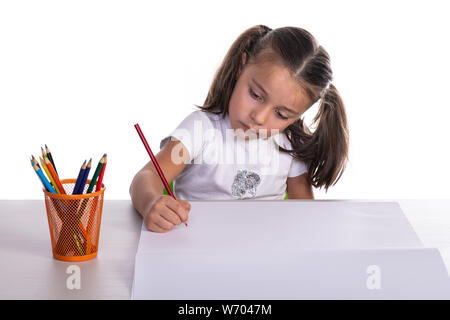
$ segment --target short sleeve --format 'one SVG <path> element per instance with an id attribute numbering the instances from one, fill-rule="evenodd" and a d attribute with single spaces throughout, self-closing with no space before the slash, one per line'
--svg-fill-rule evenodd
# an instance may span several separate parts
<path id="1" fill-rule="evenodd" d="M 161 140 L 160 145 L 160 150 L 164 147 L 167 142 L 169 142 L 171 137 L 177 140 L 182 142 L 184 146 L 188 151 L 190 156 L 190 161 L 191 161 L 199 156 L 203 150 L 204 144 L 204 136 L 203 132 L 208 129 L 212 127 L 212 125 L 210 120 L 204 111 L 198 110 L 188 115 L 170 134 Z"/>
<path id="2" fill-rule="evenodd" d="M 288 178 L 295 177 L 299 176 L 307 172 L 307 168 L 304 162 L 297 159 L 293 158 L 291 164 L 288 174 Z"/>
<path id="3" fill-rule="evenodd" d="M 292 158 L 292 159 L 290 167 L 288 173 L 288 178 L 295 177 L 299 176 L 307 172 L 307 168 L 306 164 L 302 161 L 293 157 Z M 291 143 L 285 134 L 286 133 L 282 133 L 278 135 L 277 135 L 275 140 L 279 146 L 280 146 L 288 150 L 292 150 L 292 145 Z"/>

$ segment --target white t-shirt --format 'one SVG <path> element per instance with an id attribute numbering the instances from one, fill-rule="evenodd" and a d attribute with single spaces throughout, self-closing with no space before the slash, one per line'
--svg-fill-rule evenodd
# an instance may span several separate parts
<path id="1" fill-rule="evenodd" d="M 175 179 L 173 185 L 175 197 L 185 200 L 228 200 L 245 199 L 268 200 L 281 200 L 285 198 L 287 177 L 294 177 L 304 174 L 307 170 L 305 163 L 294 158 L 290 155 L 277 149 L 277 144 L 288 150 L 292 150 L 291 144 L 284 133 L 274 134 L 269 137 L 246 140 L 234 132 L 231 126 L 228 115 L 225 117 L 200 110 L 196 110 L 187 116 L 170 135 L 161 140 L 160 145 L 161 150 L 170 139 L 181 141 L 190 154 L 184 159 L 179 159 L 179 150 L 174 150 L 172 160 L 186 163 L 184 169 Z"/>

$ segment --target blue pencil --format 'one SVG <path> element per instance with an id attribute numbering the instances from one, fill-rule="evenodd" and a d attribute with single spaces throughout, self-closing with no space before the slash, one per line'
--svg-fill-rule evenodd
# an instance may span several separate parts
<path id="1" fill-rule="evenodd" d="M 78 190 L 79 194 L 83 194 L 84 188 L 86 184 L 87 179 L 89 174 L 90 168 L 91 170 L 91 164 L 92 160 L 91 158 L 87 165 L 85 170 L 84 175 L 82 179 Z"/>
<path id="2" fill-rule="evenodd" d="M 42 172 L 42 171 L 37 165 L 37 161 L 35 164 L 32 159 L 31 162 L 31 163 L 34 169 L 44 186 L 47 190 L 48 191 L 52 193 L 57 193 L 56 191 L 49 182 Z"/>
<path id="3" fill-rule="evenodd" d="M 84 173 L 86 169 L 86 159 L 83 163 L 83 164 L 80 169 L 76 182 L 75 186 L 73 190 L 72 194 L 79 194 L 79 187 L 84 176 Z"/>

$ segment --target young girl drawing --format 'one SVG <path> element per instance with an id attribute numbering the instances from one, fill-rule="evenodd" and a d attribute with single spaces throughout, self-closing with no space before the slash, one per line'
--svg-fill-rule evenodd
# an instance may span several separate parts
<path id="1" fill-rule="evenodd" d="M 287 191 L 288 199 L 314 199 L 312 187 L 318 188 L 325 187 L 326 191 L 340 179 L 347 163 L 349 137 L 344 103 L 337 89 L 332 83 L 332 74 L 329 55 L 308 31 L 295 27 L 285 27 L 272 30 L 262 24 L 248 29 L 235 40 L 215 75 L 204 104 L 187 116 L 172 133 L 161 141 L 161 149 L 156 158 L 168 181 L 174 181 L 174 193 L 177 199 L 163 194 L 164 187 L 152 163 L 147 163 L 135 176 L 130 187 L 131 199 L 137 211 L 143 216 L 146 227 L 154 232 L 167 232 L 175 226 L 187 221 L 190 205 L 187 200 L 260 199 L 284 199 Z M 319 110 L 313 121 L 315 128 L 313 133 L 303 122 L 302 114 L 320 99 Z"/>

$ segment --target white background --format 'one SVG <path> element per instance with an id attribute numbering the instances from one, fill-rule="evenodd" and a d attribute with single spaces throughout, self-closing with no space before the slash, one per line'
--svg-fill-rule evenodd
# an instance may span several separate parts
<path id="1" fill-rule="evenodd" d="M 1 172 L 0 199 L 43 199 L 42 187 L 29 162 L 31 154 L 39 157 L 41 145 L 47 144 L 52 152 L 61 178 L 75 178 L 83 161 L 92 157 L 94 166 L 105 152 L 109 155 L 104 179 L 107 199 L 129 199 L 128 189 L 133 176 L 149 159 L 133 125 L 139 123 L 155 154 L 159 151 L 159 141 L 176 127 L 182 119 L 195 109 L 193 105 L 203 103 L 214 74 L 232 43 L 244 30 L 258 23 L 271 27 L 296 26 L 310 31 L 330 54 L 335 83 L 346 104 L 350 133 L 350 161 L 340 181 L 326 193 L 322 190 L 315 190 L 316 199 L 356 199 L 449 198 L 447 183 L 450 179 L 448 75 L 450 70 L 449 6 L 445 1 L 193 1 L 0 1 L 0 100 Z M 304 116 L 311 121 L 317 110 L 316 104 Z"/>

